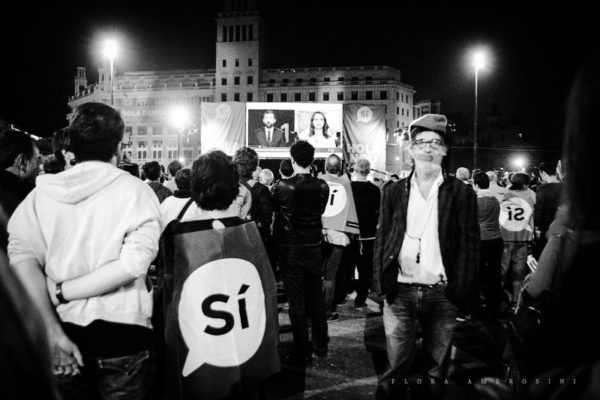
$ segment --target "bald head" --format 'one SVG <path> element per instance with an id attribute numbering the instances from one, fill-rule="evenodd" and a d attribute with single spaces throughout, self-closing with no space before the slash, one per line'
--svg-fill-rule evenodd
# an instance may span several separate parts
<path id="1" fill-rule="evenodd" d="M 334 175 L 339 175 L 340 172 L 342 168 L 341 167 L 341 160 L 338 155 L 333 154 L 328 157 L 325 166 L 326 173 L 327 172 Z"/>
<path id="2" fill-rule="evenodd" d="M 457 169 L 456 174 L 456 178 L 461 180 L 464 181 L 468 181 L 470 177 L 470 173 L 468 169 L 464 167 L 461 167 Z"/>

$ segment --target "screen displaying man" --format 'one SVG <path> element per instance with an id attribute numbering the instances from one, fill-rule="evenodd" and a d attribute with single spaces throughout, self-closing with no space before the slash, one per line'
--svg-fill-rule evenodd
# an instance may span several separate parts
<path id="1" fill-rule="evenodd" d="M 253 131 L 253 135 L 249 135 L 249 145 L 258 145 L 264 147 L 286 147 L 286 139 L 283 130 L 275 127 L 276 117 L 274 111 L 270 110 L 264 111 L 262 121 L 264 126 Z"/>

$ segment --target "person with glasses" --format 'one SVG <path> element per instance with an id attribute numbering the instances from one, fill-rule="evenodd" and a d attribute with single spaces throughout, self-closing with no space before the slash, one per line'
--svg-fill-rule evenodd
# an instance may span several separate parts
<path id="1" fill-rule="evenodd" d="M 444 115 L 426 114 L 409 125 L 411 141 L 409 153 L 415 165 L 409 176 L 383 188 L 375 246 L 374 267 L 379 289 L 384 295 L 383 319 L 386 336 L 387 353 L 390 369 L 382 376 L 377 392 L 376 398 L 405 398 L 408 390 L 408 379 L 417 348 L 417 322 L 421 324 L 423 337 L 422 384 L 419 388 L 428 392 L 426 398 L 442 398 L 448 371 L 452 336 L 459 308 L 464 307 L 470 297 L 479 257 L 479 228 L 476 196 L 471 186 L 465 185 L 459 180 L 446 174 L 441 165 L 449 147 L 449 138 L 446 132 L 447 120 Z"/>

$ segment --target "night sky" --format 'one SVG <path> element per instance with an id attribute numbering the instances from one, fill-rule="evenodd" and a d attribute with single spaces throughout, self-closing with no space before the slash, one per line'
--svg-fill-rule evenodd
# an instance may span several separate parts
<path id="1" fill-rule="evenodd" d="M 574 1 L 558 5 L 523 8 L 524 1 L 504 1 L 495 6 L 483 1 L 478 5 L 473 2 L 428 1 L 426 6 L 410 2 L 372 0 L 362 2 L 310 0 L 305 1 L 263 0 L 261 10 L 266 30 L 266 67 L 349 66 L 354 65 L 391 65 L 402 70 L 404 82 L 414 86 L 417 100 L 427 98 L 441 99 L 443 113 L 461 113 L 467 122 L 472 121 L 474 90 L 474 74 L 468 60 L 469 50 L 481 43 L 489 48 L 493 56 L 490 67 L 479 74 L 479 105 L 482 116 L 494 105 L 503 121 L 523 122 L 528 140 L 544 148 L 559 148 L 566 96 L 577 67 L 583 60 L 598 33 L 593 21 L 594 14 L 581 3 Z M 40 136 L 49 136 L 54 129 L 65 125 L 66 101 L 73 92 L 73 79 L 78 65 L 87 67 L 89 83 L 97 81 L 98 41 L 103 32 L 117 31 L 126 43 L 116 63 L 117 71 L 214 68 L 216 25 L 215 20 L 216 2 L 197 1 L 195 6 L 190 3 L 165 2 L 162 6 L 146 3 L 113 4 L 109 2 L 77 3 L 12 10 L 3 14 L 0 30 L 1 71 L 0 80 L 0 118 Z"/>

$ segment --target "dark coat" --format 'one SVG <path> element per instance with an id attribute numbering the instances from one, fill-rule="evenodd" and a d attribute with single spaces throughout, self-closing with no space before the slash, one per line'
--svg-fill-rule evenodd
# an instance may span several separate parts
<path id="1" fill-rule="evenodd" d="M 477 200 L 473 189 L 456 178 L 445 175 L 438 194 L 438 230 L 441 254 L 448 281 L 445 294 L 448 299 L 460 308 L 468 301 L 473 281 L 476 275 L 479 261 L 480 235 L 478 221 Z M 412 174 L 408 177 L 385 187 L 382 194 L 378 226 L 375 245 L 374 268 L 380 291 L 384 292 L 389 304 L 393 302 L 397 294 L 397 276 L 399 272 L 398 258 L 406 230 L 406 217 L 409 199 Z"/>

